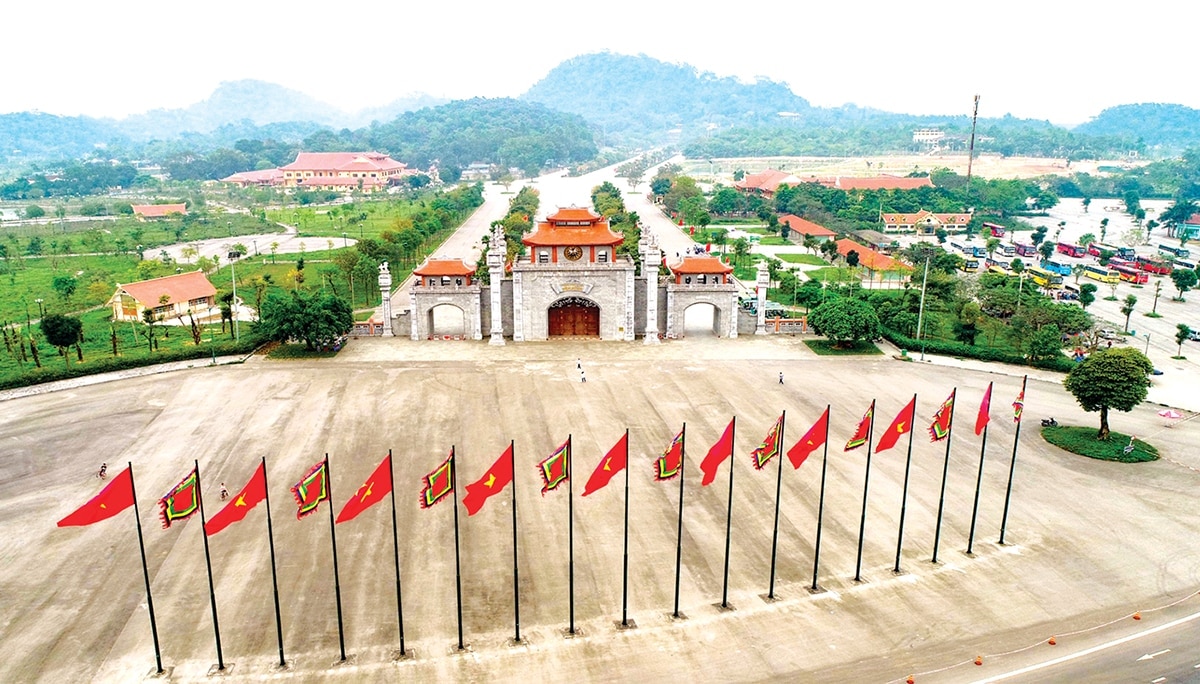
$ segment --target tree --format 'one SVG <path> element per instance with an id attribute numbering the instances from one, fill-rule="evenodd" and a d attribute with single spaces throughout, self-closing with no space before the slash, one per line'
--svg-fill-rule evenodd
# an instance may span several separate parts
<path id="1" fill-rule="evenodd" d="M 846 261 L 847 265 L 851 268 L 856 268 L 859 263 L 859 255 L 858 251 L 852 249 L 847 253 L 846 257 Z"/>
<path id="2" fill-rule="evenodd" d="M 77 289 L 78 285 L 78 281 L 75 277 L 68 275 L 58 275 L 53 278 L 52 283 L 53 289 L 57 292 L 64 302 L 68 302 Z"/>
<path id="3" fill-rule="evenodd" d="M 1076 264 L 1071 267 L 1071 274 L 1073 275 L 1075 284 L 1078 285 L 1081 277 L 1086 271 L 1086 266 L 1083 264 Z"/>
<path id="4" fill-rule="evenodd" d="M 24 212 L 24 216 L 28 219 L 34 219 L 44 217 L 46 213 L 43 208 L 35 204 L 32 204 L 25 207 Z"/>
<path id="5" fill-rule="evenodd" d="M 1161 278 L 1156 279 L 1155 288 L 1155 293 L 1153 305 L 1151 314 L 1147 314 L 1149 315 L 1158 316 L 1156 310 L 1157 306 L 1157 302 L 1161 294 L 1162 284 Z"/>
<path id="6" fill-rule="evenodd" d="M 948 237 L 948 232 L 944 228 L 940 227 L 935 230 L 934 236 L 937 240 L 938 244 L 945 244 Z"/>
<path id="7" fill-rule="evenodd" d="M 1095 301 L 1095 294 L 1098 289 L 1096 285 L 1092 283 L 1084 283 L 1080 288 L 1079 300 L 1081 305 L 1084 310 Z"/>
<path id="8" fill-rule="evenodd" d="M 57 314 L 51 314 L 42 319 L 39 325 L 43 335 L 50 344 L 58 348 L 69 367 L 69 355 L 66 350 L 71 346 L 78 343 L 82 328 L 82 323 L 79 318 Z"/>
<path id="9" fill-rule="evenodd" d="M 1039 226 L 1031 235 L 1032 244 L 1039 247 L 1045 239 L 1048 230 L 1043 226 Z"/>
<path id="10" fill-rule="evenodd" d="M 1182 358 L 1182 344 L 1190 338 L 1192 332 L 1189 326 L 1181 323 L 1177 325 L 1177 331 L 1175 337 L 1175 339 L 1178 345 L 1177 357 Z"/>
<path id="11" fill-rule="evenodd" d="M 1148 358 L 1138 350 L 1130 347 L 1123 347 L 1094 352 L 1071 370 L 1064 382 L 1064 386 L 1075 398 L 1086 412 L 1100 412 L 1100 426 L 1096 437 L 1101 440 L 1107 440 L 1109 435 L 1108 413 L 1111 408 L 1128 413 L 1146 398 L 1153 366 Z"/>
<path id="12" fill-rule="evenodd" d="M 1089 232 L 1081 235 L 1076 243 L 1086 248 L 1097 241 L 1094 234 Z"/>
<path id="13" fill-rule="evenodd" d="M 750 245 L 748 239 L 744 237 L 739 237 L 734 242 L 734 254 L 738 264 L 742 264 L 745 259 L 750 253 Z"/>
<path id="14" fill-rule="evenodd" d="M 1126 296 L 1120 309 L 1121 313 L 1125 315 L 1125 321 L 1124 332 L 1129 333 L 1129 321 L 1138 300 L 1135 295 L 1130 294 Z"/>
<path id="15" fill-rule="evenodd" d="M 880 337 L 880 323 L 874 309 L 866 302 L 848 297 L 835 297 L 824 302 L 813 309 L 810 319 L 813 330 L 831 340 L 836 348 L 849 348 L 862 339 L 872 341 Z"/>
<path id="16" fill-rule="evenodd" d="M 1184 295 L 1186 291 L 1196 285 L 1198 279 L 1196 271 L 1191 269 L 1175 268 L 1170 272 L 1170 278 L 1177 288 L 1179 292 L 1178 301 L 1184 301 Z"/>
<path id="17" fill-rule="evenodd" d="M 666 194 L 670 190 L 672 183 L 670 178 L 661 176 L 658 176 L 651 180 L 650 187 L 652 194 L 660 197 Z"/>
<path id="18" fill-rule="evenodd" d="M 1054 243 L 1046 242 L 1042 242 L 1038 247 L 1038 251 L 1043 260 L 1049 260 L 1054 253 L 1055 247 Z"/>
<path id="19" fill-rule="evenodd" d="M 1061 329 L 1056 324 L 1048 324 L 1036 330 L 1030 338 L 1028 346 L 1028 354 L 1030 361 L 1052 358 L 1060 354 L 1063 342 Z"/>
<path id="20" fill-rule="evenodd" d="M 287 294 L 276 292 L 269 294 L 263 303 L 260 318 L 262 330 L 270 339 L 282 342 L 299 339 L 304 342 L 307 350 L 314 351 L 319 347 L 328 347 L 333 345 L 336 339 L 350 332 L 354 323 L 352 310 L 345 300 L 331 294 L 312 293 L 297 291 Z"/>

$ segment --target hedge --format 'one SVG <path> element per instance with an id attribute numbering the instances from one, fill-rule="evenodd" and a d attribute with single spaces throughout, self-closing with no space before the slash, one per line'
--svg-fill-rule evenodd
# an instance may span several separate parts
<path id="1" fill-rule="evenodd" d="M 911 351 L 922 351 L 941 355 L 1020 365 L 1028 365 L 1039 368 L 1062 372 L 1068 372 L 1076 365 L 1071 359 L 1062 354 L 1048 359 L 1041 359 L 1031 362 L 1023 356 L 994 349 L 969 345 L 959 342 L 927 339 L 923 341 L 913 339 L 881 325 L 883 336 L 898 347 Z"/>

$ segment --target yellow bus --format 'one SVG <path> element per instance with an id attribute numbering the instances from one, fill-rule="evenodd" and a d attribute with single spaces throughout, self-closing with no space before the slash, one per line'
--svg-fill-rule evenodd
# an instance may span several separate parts
<path id="1" fill-rule="evenodd" d="M 979 271 L 980 263 L 978 259 L 970 256 L 964 256 L 959 263 L 959 270 L 968 273 L 974 273 Z"/>
<path id="2" fill-rule="evenodd" d="M 1062 287 L 1063 279 L 1061 274 L 1051 272 L 1045 269 L 1038 267 L 1030 267 L 1025 270 L 1038 286 L 1049 289 L 1057 289 Z"/>
<path id="3" fill-rule="evenodd" d="M 1115 271 L 1099 264 L 1089 264 L 1085 266 L 1084 273 L 1085 276 L 1104 283 L 1114 283 L 1119 282 L 1120 278 L 1119 274 Z"/>

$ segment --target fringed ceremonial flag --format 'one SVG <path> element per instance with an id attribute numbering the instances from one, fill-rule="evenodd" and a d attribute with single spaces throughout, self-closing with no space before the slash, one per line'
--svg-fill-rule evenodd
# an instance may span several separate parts
<path id="1" fill-rule="evenodd" d="M 135 505 L 131 471 L 128 467 L 119 474 L 93 498 L 57 523 L 57 527 L 86 526 L 112 517 L 121 511 Z"/>
<path id="2" fill-rule="evenodd" d="M 466 494 L 462 499 L 462 503 L 470 516 L 478 512 L 489 498 L 503 490 L 507 485 L 513 481 L 513 448 L 511 443 L 480 479 L 465 486 Z"/>
<path id="3" fill-rule="evenodd" d="M 811 453 L 824 444 L 827 440 L 828 408 L 818 420 L 792 448 L 788 450 L 787 455 L 794 468 L 798 469 Z"/>
<path id="4" fill-rule="evenodd" d="M 781 415 L 771 429 L 770 429 L 761 445 L 753 450 L 751 454 L 752 463 L 756 469 L 761 470 L 768 464 L 770 460 L 779 454 L 781 450 L 781 446 L 779 443 L 779 436 L 783 423 L 783 415 Z"/>
<path id="5" fill-rule="evenodd" d="M 1023 387 L 1018 396 L 1013 403 L 1013 417 L 1014 423 L 1020 423 L 1023 411 L 1024 401 L 1024 389 Z"/>
<path id="6" fill-rule="evenodd" d="M 982 401 L 977 417 L 975 428 L 975 434 L 979 436 L 990 420 L 990 403 L 993 384 L 990 381 Z"/>
<path id="7" fill-rule="evenodd" d="M 339 513 L 335 522 L 340 523 L 351 520 L 371 506 L 382 500 L 392 490 L 391 463 L 391 455 L 385 457 L 366 481 L 347 502 Z"/>
<path id="8" fill-rule="evenodd" d="M 673 439 L 664 451 L 662 456 L 655 460 L 655 480 L 660 482 L 672 479 L 680 474 L 681 470 L 683 454 L 683 431 L 681 430 Z"/>
<path id="9" fill-rule="evenodd" d="M 216 514 L 206 522 L 205 531 L 208 536 L 216 534 L 232 523 L 242 521 L 251 509 L 266 498 L 266 479 L 264 463 L 260 463 L 250 480 L 238 494 Z"/>
<path id="10" fill-rule="evenodd" d="M 321 501 L 328 499 L 328 489 L 326 461 L 322 460 L 313 466 L 298 483 L 290 488 L 298 505 L 297 520 L 316 511 Z"/>
<path id="11" fill-rule="evenodd" d="M 438 503 L 454 492 L 455 479 L 454 453 L 452 449 L 451 454 L 433 470 L 423 477 L 423 486 L 420 496 L 420 504 L 422 508 L 429 508 Z"/>
<path id="12" fill-rule="evenodd" d="M 718 469 L 723 462 L 732 456 L 734 447 L 733 440 L 734 420 L 730 421 L 720 438 L 710 449 L 700 465 L 703 476 L 701 484 L 705 487 L 714 481 Z"/>
<path id="13" fill-rule="evenodd" d="M 951 394 L 941 406 L 935 414 L 933 421 L 929 428 L 932 442 L 940 441 L 948 437 L 950 433 L 951 424 L 955 394 L 953 390 Z"/>
<path id="14" fill-rule="evenodd" d="M 174 521 L 186 519 L 199 510 L 199 485 L 197 473 L 195 468 L 187 475 L 160 500 L 160 514 L 163 529 L 169 528 Z"/>
<path id="15" fill-rule="evenodd" d="M 872 420 L 875 404 L 874 399 L 871 405 L 866 412 L 857 427 L 854 433 L 844 447 L 844 451 L 848 451 L 856 449 L 864 445 L 867 441 Z"/>
<path id="16" fill-rule="evenodd" d="M 627 432 L 615 444 L 597 466 L 587 481 L 582 495 L 586 496 L 606 486 L 616 474 L 627 467 Z"/>
<path id="17" fill-rule="evenodd" d="M 894 447 L 900 436 L 911 431 L 914 418 L 915 406 L 915 396 L 896 417 L 887 430 L 881 436 L 875 449 L 875 453 Z"/>
<path id="18" fill-rule="evenodd" d="M 555 489 L 570 478 L 568 459 L 570 439 L 559 447 L 545 459 L 538 464 L 538 470 L 543 482 L 541 492 L 543 496 L 548 492 Z"/>

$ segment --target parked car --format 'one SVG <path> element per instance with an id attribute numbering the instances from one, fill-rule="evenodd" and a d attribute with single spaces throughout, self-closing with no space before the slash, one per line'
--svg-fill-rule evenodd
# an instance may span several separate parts
<path id="1" fill-rule="evenodd" d="M 1193 328 L 1189 330 L 1188 339 L 1192 341 L 1200 341 L 1200 330 L 1196 329 L 1197 328 Z"/>

